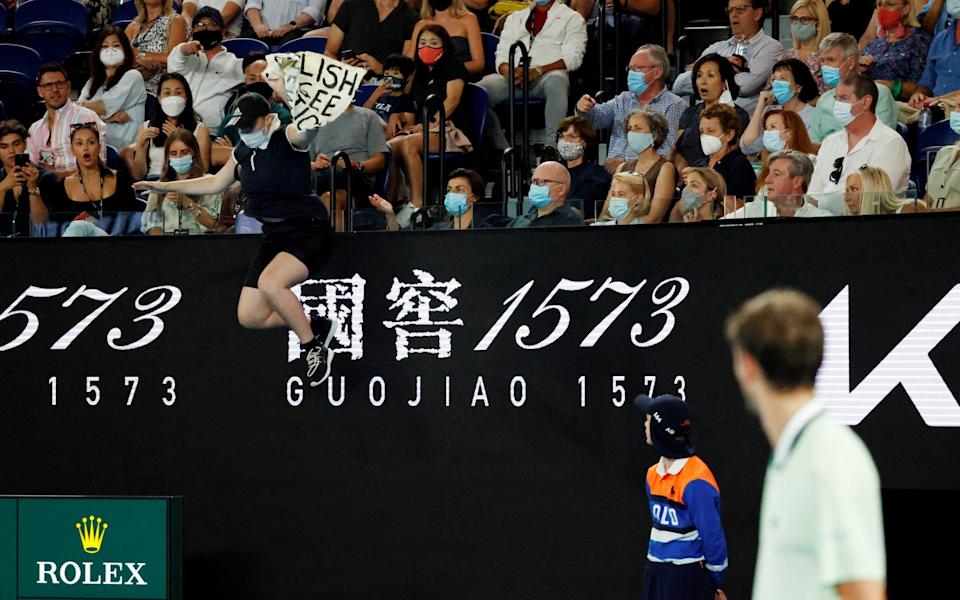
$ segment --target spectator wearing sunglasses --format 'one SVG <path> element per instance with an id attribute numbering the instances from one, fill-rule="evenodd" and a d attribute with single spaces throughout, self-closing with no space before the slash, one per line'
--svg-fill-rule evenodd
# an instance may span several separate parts
<path id="1" fill-rule="evenodd" d="M 837 87 L 833 113 L 844 129 L 827 137 L 821 147 L 809 190 L 819 201 L 819 206 L 835 215 L 844 214 L 843 198 L 847 176 L 866 164 L 879 168 L 887 172 L 896 192 L 906 191 L 911 164 L 911 158 L 907 145 L 899 133 L 882 123 L 874 112 L 879 93 L 875 82 L 862 75 L 852 72 Z"/>
<path id="2" fill-rule="evenodd" d="M 107 134 L 106 126 L 93 111 L 83 107 L 70 100 L 70 82 L 66 69 L 58 63 L 47 63 L 41 67 L 37 81 L 37 91 L 45 106 L 46 111 L 42 118 L 31 125 L 27 141 L 27 151 L 30 156 L 30 162 L 48 171 L 56 172 L 61 179 L 76 168 L 76 158 L 71 148 L 72 125 L 79 123 L 95 123 L 101 139 L 105 139 Z M 100 158 L 106 161 L 106 143 L 100 147 Z"/>

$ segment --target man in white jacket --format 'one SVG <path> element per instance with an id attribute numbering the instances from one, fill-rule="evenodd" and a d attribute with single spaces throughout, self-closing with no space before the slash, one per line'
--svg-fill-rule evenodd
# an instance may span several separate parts
<path id="1" fill-rule="evenodd" d="M 242 83 L 244 79 L 241 60 L 222 46 L 224 24 L 220 12 L 208 5 L 199 9 L 194 17 L 191 39 L 176 46 L 168 55 L 167 70 L 185 76 L 193 96 L 193 108 L 213 135 L 219 134 L 219 126 L 223 118 L 225 107 L 233 88 Z"/>
<path id="2" fill-rule="evenodd" d="M 530 56 L 529 78 L 530 82 L 529 96 L 546 100 L 545 111 L 546 145 L 556 147 L 557 142 L 552 133 L 567 114 L 569 89 L 569 73 L 578 69 L 582 62 L 587 42 L 586 27 L 582 16 L 558 0 L 534 0 L 529 8 L 513 13 L 506 20 L 496 52 L 496 73 L 485 76 L 478 84 L 487 91 L 491 107 L 508 100 L 511 82 L 518 87 L 517 97 L 521 97 L 522 71 L 520 64 L 520 53 L 516 53 L 516 68 L 514 73 L 509 73 L 509 50 L 515 42 L 522 41 Z M 492 110 L 488 112 L 488 126 L 497 148 L 502 150 L 509 145 L 501 130 L 499 122 Z"/>

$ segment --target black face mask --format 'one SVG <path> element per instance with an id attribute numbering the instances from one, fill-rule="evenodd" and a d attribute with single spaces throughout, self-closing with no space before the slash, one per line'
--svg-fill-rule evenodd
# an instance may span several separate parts
<path id="1" fill-rule="evenodd" d="M 388 76 L 387 79 L 389 89 L 396 91 L 401 90 L 405 87 L 405 80 L 390 76 Z"/>
<path id="2" fill-rule="evenodd" d="M 206 29 L 193 32 L 193 39 L 199 42 L 205 50 L 211 50 L 222 42 L 222 31 L 214 29 Z"/>
<path id="3" fill-rule="evenodd" d="M 430 5 L 434 11 L 434 12 L 438 12 L 446 10 L 452 5 L 452 0 L 430 0 Z"/>

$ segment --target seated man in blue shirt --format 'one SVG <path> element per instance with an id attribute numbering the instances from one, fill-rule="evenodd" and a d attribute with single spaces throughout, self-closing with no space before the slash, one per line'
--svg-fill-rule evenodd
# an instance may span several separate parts
<path id="1" fill-rule="evenodd" d="M 960 28 L 956 22 L 960 17 L 960 0 L 946 0 L 945 10 L 950 16 L 952 22 L 949 26 L 935 36 L 929 49 L 926 67 L 909 102 L 911 107 L 918 109 L 942 99 L 944 96 L 953 95 L 960 91 Z"/>

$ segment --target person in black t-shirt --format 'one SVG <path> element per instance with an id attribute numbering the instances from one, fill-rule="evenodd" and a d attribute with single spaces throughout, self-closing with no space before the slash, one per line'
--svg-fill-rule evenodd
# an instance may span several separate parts
<path id="1" fill-rule="evenodd" d="M 385 124 L 385 136 L 388 140 L 394 137 L 398 132 L 412 127 L 415 123 L 415 109 L 412 98 L 406 90 L 409 79 L 414 73 L 415 64 L 413 60 L 400 54 L 391 54 L 384 63 L 384 80 L 364 104 L 363 107 L 374 111 Z"/>
<path id="2" fill-rule="evenodd" d="M 375 75 L 380 76 L 384 73 L 383 63 L 389 55 L 403 53 L 404 45 L 411 37 L 418 18 L 404 0 L 345 0 L 337 12 L 329 31 L 325 54 L 354 66 L 362 66 Z"/>
<path id="3" fill-rule="evenodd" d="M 328 214 L 319 198 L 312 194 L 309 146 L 320 129 L 299 131 L 293 123 L 283 127 L 265 98 L 258 93 L 247 93 L 237 100 L 234 116 L 240 131 L 241 143 L 236 146 L 232 157 L 217 174 L 183 181 L 143 182 L 136 184 L 136 189 L 163 193 L 176 192 L 198 195 L 222 192 L 239 178 L 242 191 L 247 199 L 246 213 L 262 221 L 264 234 L 259 251 L 252 261 L 242 289 L 237 309 L 238 319 L 242 326 L 256 329 L 288 326 L 299 338 L 306 365 L 306 376 L 311 386 L 317 386 L 329 376 L 333 354 L 328 345 L 338 329 L 337 321 L 323 318 L 308 319 L 298 298 L 291 289 L 319 270 L 326 263 L 332 240 Z"/>
<path id="4" fill-rule="evenodd" d="M 417 42 L 416 67 L 412 90 L 417 119 L 421 122 L 424 104 L 429 96 L 436 95 L 443 99 L 443 106 L 446 119 L 446 130 L 441 132 L 436 121 L 436 115 L 431 115 L 429 146 L 432 152 L 439 150 L 439 136 L 444 134 L 446 141 L 446 152 L 467 152 L 472 149 L 470 143 L 462 133 L 468 115 L 460 107 L 460 101 L 468 76 L 466 69 L 456 56 L 450 36 L 442 26 L 429 23 L 421 29 Z M 410 187 L 410 203 L 418 209 L 422 204 L 423 196 L 422 167 L 424 140 L 423 131 L 426 124 L 419 122 L 416 126 L 399 134 L 389 141 L 394 160 L 391 164 L 391 189 L 387 195 L 395 197 L 396 168 L 403 169 Z M 461 145 L 455 145 L 452 140 L 458 140 Z"/>
<path id="5" fill-rule="evenodd" d="M 748 159 L 744 156 L 739 147 L 740 119 L 734 109 L 726 105 L 720 104 L 708 108 L 701 113 L 699 127 L 701 148 L 708 161 L 707 166 L 713 169 L 722 176 L 726 184 L 726 195 L 723 214 L 733 211 L 742 206 L 744 198 L 755 195 L 756 173 Z"/>

